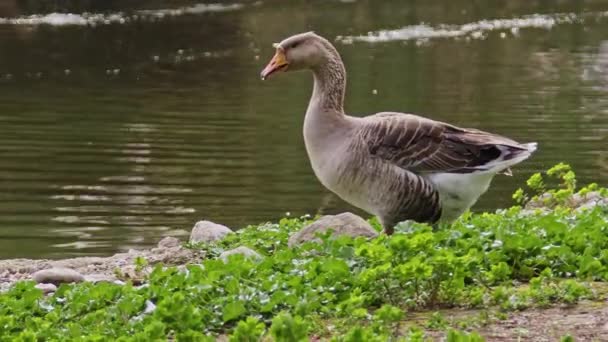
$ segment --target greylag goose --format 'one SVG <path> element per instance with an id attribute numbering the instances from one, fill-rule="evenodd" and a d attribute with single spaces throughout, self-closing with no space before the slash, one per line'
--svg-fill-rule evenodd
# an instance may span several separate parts
<path id="1" fill-rule="evenodd" d="M 343 108 L 346 82 L 345 68 L 337 49 L 327 40 L 311 31 L 292 36 L 275 45 L 276 53 L 260 74 L 263 81 L 274 73 L 307 69 L 312 71 L 314 78 L 313 92 L 304 118 L 303 132 L 306 149 L 313 171 L 322 184 L 347 202 L 378 217 L 387 234 L 392 234 L 397 223 L 407 220 L 431 223 L 454 220 L 471 207 L 488 188 L 493 177 L 499 173 L 510 174 L 510 167 L 528 158 L 536 150 L 536 143 L 521 144 L 508 138 L 474 129 L 467 129 L 415 115 L 393 112 L 384 112 L 360 118 L 346 115 Z"/>

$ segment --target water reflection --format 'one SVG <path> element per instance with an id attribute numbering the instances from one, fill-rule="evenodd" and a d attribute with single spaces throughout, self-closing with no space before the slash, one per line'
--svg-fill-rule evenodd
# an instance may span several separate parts
<path id="1" fill-rule="evenodd" d="M 110 246 L 110 243 L 96 240 L 105 239 L 109 229 L 113 232 L 119 226 L 121 230 L 138 232 L 137 236 L 129 233 L 127 240 L 134 245 L 146 240 L 140 233 L 156 235 L 160 232 L 171 235 L 181 235 L 183 230 L 172 231 L 171 226 L 162 224 L 164 216 L 182 216 L 195 213 L 196 209 L 184 206 L 184 200 L 165 196 L 174 196 L 178 194 L 191 193 L 192 189 L 182 186 L 172 186 L 152 185 L 146 176 L 147 168 L 153 161 L 153 143 L 128 141 L 120 148 L 102 148 L 99 152 L 112 156 L 113 164 L 126 164 L 131 174 L 110 175 L 99 177 L 97 184 L 87 185 L 80 184 L 64 185 L 58 188 L 61 193 L 49 196 L 57 203 L 62 203 L 53 210 L 61 214 L 53 217 L 52 221 L 75 227 L 56 228 L 51 231 L 67 239 L 76 239 L 76 241 L 58 243 L 53 247 L 94 250 Z M 145 123 L 125 123 L 119 130 L 142 141 L 153 140 L 147 136 L 157 132 L 157 126 Z"/>
<path id="2" fill-rule="evenodd" d="M 313 29 L 328 37 L 357 37 L 394 28 L 429 26 L 434 33 L 441 29 L 481 32 L 484 39 L 432 38 L 420 45 L 404 42 L 337 44 L 349 72 L 346 109 L 351 113 L 372 113 L 383 110 L 414 112 L 460 125 L 495 131 L 523 141 L 540 141 L 540 152 L 515 170 L 515 178 L 499 177 L 476 210 L 489 210 L 511 204 L 510 195 L 529 175 L 563 160 L 574 165 L 581 182 L 608 182 L 606 139 L 608 127 L 606 32 L 608 20 L 599 15 L 590 20 L 554 21 L 550 30 L 525 28 L 512 20 L 561 18 L 562 13 L 574 13 L 576 17 L 608 11 L 603 1 L 552 4 L 524 1 L 485 4 L 462 1 L 404 4 L 400 1 L 341 1 L 286 2 L 271 0 L 260 3 L 239 0 L 240 8 L 227 11 L 197 13 L 98 26 L 0 25 L 0 160 L 0 257 L 54 257 L 105 254 L 134 247 L 152 246 L 165 234 L 185 235 L 198 219 L 208 219 L 238 228 L 247 224 L 275 220 L 289 211 L 293 216 L 353 210 L 319 185 L 310 168 L 302 139 L 302 119 L 311 90 L 310 74 L 300 73 L 261 83 L 258 72 L 272 52 L 271 43 L 291 33 Z M 3 2 L 1 18 L 24 18 L 55 13 L 124 14 L 125 18 L 141 10 L 192 8 L 197 1 L 58 1 Z M 487 30 L 487 23 L 502 27 L 500 31 Z"/>

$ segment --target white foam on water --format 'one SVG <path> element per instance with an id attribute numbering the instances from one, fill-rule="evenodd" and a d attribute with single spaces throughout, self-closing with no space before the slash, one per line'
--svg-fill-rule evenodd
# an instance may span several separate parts
<path id="1" fill-rule="evenodd" d="M 244 5 L 238 3 L 230 4 L 215 4 L 196 4 L 192 6 L 170 9 L 141 10 L 133 12 L 135 14 L 127 14 L 120 12 L 107 14 L 95 13 L 84 13 L 80 14 L 64 13 L 36 14 L 28 16 L 9 18 L 0 18 L 0 25 L 26 25 L 31 26 L 40 25 L 63 26 L 87 26 L 104 25 L 118 23 L 122 24 L 134 20 L 158 19 L 169 16 L 174 17 L 189 14 L 195 15 L 210 12 L 217 12 L 232 11 L 241 9 Z"/>
<path id="2" fill-rule="evenodd" d="M 236 3 L 234 4 L 197 4 L 192 6 L 173 9 L 144 10 L 136 12 L 144 16 L 146 15 L 159 17 L 170 16 L 178 16 L 186 14 L 199 14 L 209 12 L 216 12 L 231 11 L 241 9 L 244 5 Z"/>
<path id="3" fill-rule="evenodd" d="M 443 24 L 434 26 L 423 24 L 407 26 L 399 29 L 391 30 L 382 30 L 370 32 L 366 35 L 350 36 L 338 36 L 336 39 L 341 42 L 347 44 L 358 41 L 372 43 L 396 41 L 421 40 L 440 38 L 466 37 L 472 39 L 484 39 L 487 32 L 498 30 L 510 30 L 513 35 L 516 35 L 520 29 L 529 28 L 533 28 L 550 29 L 559 24 L 580 23 L 590 18 L 598 18 L 608 16 L 608 12 L 597 12 L 595 13 L 587 13 L 578 15 L 573 13 L 564 13 L 544 15 L 538 14 L 529 15 L 518 18 L 506 19 L 502 19 L 482 20 L 461 25 L 451 25 Z"/>
<path id="4" fill-rule="evenodd" d="M 33 15 L 25 17 L 11 18 L 0 18 L 0 24 L 23 25 L 37 25 L 46 24 L 55 26 L 72 25 L 87 25 L 88 23 L 87 19 L 83 15 L 71 14 L 52 13 L 45 15 Z"/>

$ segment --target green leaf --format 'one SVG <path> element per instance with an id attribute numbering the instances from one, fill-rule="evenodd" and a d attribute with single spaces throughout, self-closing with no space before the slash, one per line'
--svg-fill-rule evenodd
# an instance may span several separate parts
<path id="1" fill-rule="evenodd" d="M 237 300 L 226 304 L 223 309 L 223 321 L 226 322 L 236 319 L 240 317 L 246 313 L 247 311 L 243 302 L 239 300 Z"/>

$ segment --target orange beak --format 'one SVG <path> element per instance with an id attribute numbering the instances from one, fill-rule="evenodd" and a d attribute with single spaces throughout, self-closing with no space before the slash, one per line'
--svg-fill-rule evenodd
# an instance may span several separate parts
<path id="1" fill-rule="evenodd" d="M 261 73 L 261 79 L 264 80 L 274 73 L 278 71 L 283 71 L 287 69 L 289 63 L 287 62 L 284 50 L 280 47 L 278 47 L 275 54 L 271 60 Z"/>

